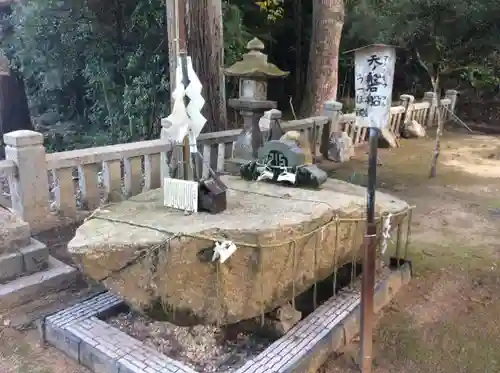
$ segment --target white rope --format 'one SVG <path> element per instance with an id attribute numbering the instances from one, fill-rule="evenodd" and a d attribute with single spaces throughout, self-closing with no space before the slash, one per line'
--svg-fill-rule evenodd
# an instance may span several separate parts
<path id="1" fill-rule="evenodd" d="M 388 213 L 383 221 L 382 235 L 381 248 L 381 254 L 383 255 L 387 249 L 389 240 L 390 240 L 391 234 L 391 224 L 392 214 Z"/>

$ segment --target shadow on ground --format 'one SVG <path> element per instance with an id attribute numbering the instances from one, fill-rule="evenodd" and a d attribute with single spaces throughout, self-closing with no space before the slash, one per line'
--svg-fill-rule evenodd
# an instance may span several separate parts
<path id="1" fill-rule="evenodd" d="M 433 145 L 432 139 L 403 141 L 400 149 L 379 151 L 383 166 L 379 167 L 379 187 L 403 198 L 416 205 L 412 235 L 411 258 L 414 262 L 415 276 L 410 285 L 399 293 L 393 304 L 382 312 L 375 340 L 375 373 L 500 373 L 500 324 L 497 320 L 500 313 L 500 278 L 499 261 L 500 219 L 490 212 L 500 208 L 500 159 L 497 155 L 500 148 L 500 137 L 449 132 L 444 138 L 437 178 L 429 180 L 428 175 Z M 9 319 L 1 318 L 0 323 L 0 373 L 89 373 L 53 348 L 41 349 L 35 330 L 21 332 L 9 327 Z M 325 163 L 332 176 L 359 184 L 366 183 L 366 155 L 361 148 L 354 161 L 338 166 Z M 73 236 L 75 226 L 46 233 L 37 237 L 51 248 L 51 254 L 67 263 L 72 263 L 66 253 L 66 243 Z M 341 373 L 357 372 L 352 366 L 352 356 L 358 346 L 354 345 L 340 357 L 330 359 L 320 373 Z"/>
<path id="2" fill-rule="evenodd" d="M 500 260 L 498 243 L 500 239 L 500 219 L 493 213 L 500 205 L 500 137 L 449 133 L 444 136 L 437 177 L 429 181 L 428 176 L 433 147 L 433 139 L 404 141 L 402 148 L 380 151 L 383 165 L 379 169 L 379 187 L 399 196 L 416 205 L 412 235 L 411 254 L 416 275 L 409 286 L 398 294 L 393 304 L 382 312 L 375 338 L 375 373 L 500 373 L 500 325 L 497 320 L 500 312 Z M 360 153 L 354 162 L 330 170 L 333 177 L 350 180 L 362 185 L 366 182 L 366 154 Z M 358 354 L 358 347 L 355 342 L 343 355 L 330 359 L 320 373 L 358 372 L 353 365 L 353 357 Z"/>

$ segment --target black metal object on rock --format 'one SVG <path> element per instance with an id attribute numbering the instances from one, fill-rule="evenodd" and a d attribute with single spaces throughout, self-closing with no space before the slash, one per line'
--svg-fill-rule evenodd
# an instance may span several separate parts
<path id="1" fill-rule="evenodd" d="M 215 214 L 222 212 L 227 209 L 227 186 L 218 178 L 211 178 L 199 181 L 198 196 L 198 207 L 199 211 L 203 211 Z"/>

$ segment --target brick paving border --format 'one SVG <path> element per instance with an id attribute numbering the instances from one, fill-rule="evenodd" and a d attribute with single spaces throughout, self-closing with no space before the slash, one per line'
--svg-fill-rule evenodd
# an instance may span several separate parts
<path id="1" fill-rule="evenodd" d="M 107 292 L 47 317 L 42 321 L 42 332 L 46 341 L 95 373 L 198 373 L 183 363 L 170 358 L 101 320 L 101 318 L 117 313 L 117 308 L 125 305 L 120 299 L 111 293 Z M 359 292 L 344 290 L 321 305 L 311 314 L 301 321 L 284 336 L 273 343 L 257 356 L 249 360 L 234 373 L 293 373 L 314 371 L 322 365 L 331 353 L 348 343 L 359 332 L 360 298 Z M 377 281 L 375 299 L 375 311 L 379 310 L 391 300 L 397 291 L 410 280 L 411 272 L 409 265 L 404 265 L 397 269 L 389 271 Z"/>

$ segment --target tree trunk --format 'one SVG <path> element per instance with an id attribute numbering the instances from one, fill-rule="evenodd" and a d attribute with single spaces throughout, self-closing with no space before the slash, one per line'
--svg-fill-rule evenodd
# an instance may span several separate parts
<path id="1" fill-rule="evenodd" d="M 203 86 L 202 94 L 206 102 L 202 114 L 208 119 L 204 131 L 208 132 L 228 129 L 225 90 L 225 80 L 223 72 L 224 52 L 222 20 L 222 9 L 221 0 L 178 0 L 181 4 L 186 3 L 186 43 L 188 55 L 192 58 L 194 69 Z M 171 83 L 171 89 L 173 89 L 177 53 L 176 46 L 175 0 L 167 0 L 167 23 L 168 45 Z"/>
<path id="2" fill-rule="evenodd" d="M 337 96 L 338 77 L 339 46 L 344 20 L 344 5 L 343 0 L 315 0 L 313 3 L 313 25 L 309 56 L 307 79 L 305 86 L 305 94 L 301 109 L 301 116 L 303 117 L 320 114 L 324 101 L 331 100 L 335 100 Z"/>
<path id="3" fill-rule="evenodd" d="M 5 155 L 4 151 L 3 134 L 17 130 L 33 130 L 25 88 L 24 82 L 22 78 L 18 73 L 11 71 L 7 73 L 4 70 L 0 75 L 0 159 L 4 159 Z"/>
<path id="4" fill-rule="evenodd" d="M 166 0 L 166 38 L 168 42 L 167 45 L 168 46 L 166 51 L 168 59 L 169 67 L 169 74 L 170 96 L 170 106 L 172 110 L 174 101 L 173 100 L 172 93 L 175 88 L 175 78 L 176 64 L 177 52 L 178 54 L 176 39 L 177 41 L 177 32 L 176 17 L 175 0 Z"/>
<path id="5" fill-rule="evenodd" d="M 437 124 L 435 140 L 433 155 L 429 174 L 429 178 L 433 178 L 436 177 L 438 160 L 440 155 L 441 143 L 441 137 L 443 130 L 443 122 L 441 114 L 440 96 L 439 85 L 439 72 L 436 77 L 430 77 L 434 91 L 434 98 L 436 101 L 436 112 Z"/>
<path id="6" fill-rule="evenodd" d="M 303 64 L 302 45 L 303 25 L 302 20 L 303 16 L 302 11 L 302 0 L 294 0 L 294 10 L 293 14 L 294 18 L 294 23 L 296 26 L 295 55 L 295 87 L 294 92 L 295 96 L 293 101 L 294 105 L 299 105 L 302 99 L 303 87 Z"/>

